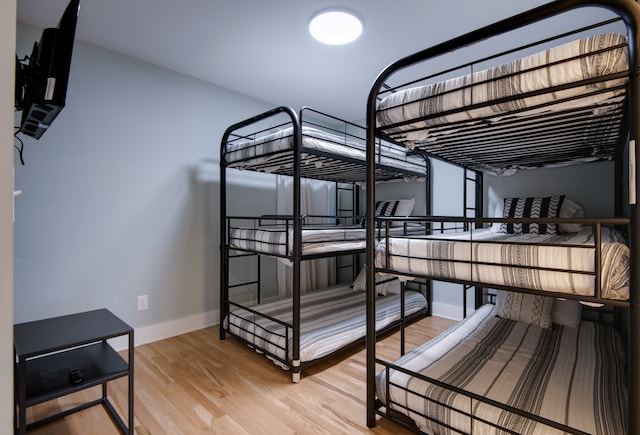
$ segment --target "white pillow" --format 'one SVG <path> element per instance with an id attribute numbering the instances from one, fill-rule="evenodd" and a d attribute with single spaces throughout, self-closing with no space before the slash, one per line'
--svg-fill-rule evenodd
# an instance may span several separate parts
<path id="1" fill-rule="evenodd" d="M 489 215 L 489 217 L 503 217 L 504 199 L 500 199 L 496 204 L 494 211 L 494 213 Z M 499 233 L 501 228 L 501 223 L 499 222 L 495 222 L 491 224 L 490 231 L 493 232 Z"/>
<path id="2" fill-rule="evenodd" d="M 415 205 L 415 198 L 408 199 L 403 199 L 399 200 L 398 206 L 394 215 L 404 217 L 410 216 L 412 212 Z"/>
<path id="3" fill-rule="evenodd" d="M 580 205 L 569 199 L 565 198 L 560 208 L 559 217 L 564 218 L 585 218 L 584 209 Z M 560 224 L 559 228 L 560 232 L 565 233 L 569 233 L 580 232 L 582 228 L 582 224 Z"/>
<path id="4" fill-rule="evenodd" d="M 381 273 L 376 273 L 375 277 L 376 283 L 376 294 L 385 295 L 388 293 L 392 293 L 399 294 L 401 290 L 400 280 L 392 275 Z M 355 291 L 366 291 L 366 266 L 364 266 L 354 281 L 352 286 Z"/>
<path id="5" fill-rule="evenodd" d="M 495 314 L 502 318 L 525 322 L 543 328 L 550 329 L 552 324 L 551 315 L 554 299 L 550 297 L 545 296 L 498 290 Z"/>
<path id="6" fill-rule="evenodd" d="M 578 301 L 555 298 L 551 314 L 552 323 L 575 328 L 579 326 L 581 320 L 582 310 L 582 305 Z"/>
<path id="7" fill-rule="evenodd" d="M 405 217 L 410 216 L 415 205 L 415 198 L 409 198 L 411 199 L 392 200 L 376 201 L 376 216 L 384 216 Z M 392 222 L 391 226 L 395 227 L 402 226 L 402 222 L 398 221 L 396 222 Z"/>

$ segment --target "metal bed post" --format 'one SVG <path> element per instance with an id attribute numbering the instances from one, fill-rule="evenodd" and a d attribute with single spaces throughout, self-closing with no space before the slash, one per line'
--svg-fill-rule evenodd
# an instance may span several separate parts
<path id="1" fill-rule="evenodd" d="M 627 25 L 629 37 L 630 65 L 631 71 L 629 89 L 629 148 L 629 176 L 631 192 L 629 192 L 629 210 L 631 219 L 630 240 L 631 259 L 630 268 L 630 307 L 629 311 L 628 376 L 628 434 L 640 434 L 640 414 L 637 410 L 640 406 L 640 210 L 637 200 L 637 194 L 640 190 L 640 181 L 637 176 L 637 169 L 640 162 L 640 152 L 638 140 L 640 140 L 640 85 L 638 81 L 640 54 L 638 26 L 640 22 L 640 6 L 635 2 L 630 2 L 629 10 L 623 17 Z M 635 10 L 631 11 L 632 4 Z"/>
<path id="2" fill-rule="evenodd" d="M 375 310 L 375 232 L 374 224 L 375 220 L 375 134 L 376 122 L 375 111 L 377 99 L 376 90 L 382 86 L 386 77 L 384 75 L 377 79 L 369 95 L 367 103 L 366 124 L 366 210 L 365 214 L 366 230 L 366 255 L 365 264 L 370 265 L 366 269 L 366 400 L 366 413 L 367 427 L 371 428 L 375 427 L 375 351 L 376 343 Z"/>
<path id="3" fill-rule="evenodd" d="M 229 263 L 228 256 L 226 218 L 226 169 L 225 158 L 226 144 L 232 131 L 231 127 L 224 132 L 221 142 L 219 162 L 220 168 L 220 224 L 220 231 L 219 235 L 220 239 L 220 262 L 219 266 L 220 280 L 220 295 L 219 304 L 220 313 L 219 320 L 220 324 L 219 329 L 219 335 L 220 339 L 225 339 L 226 332 L 223 323 L 229 314 L 228 295 L 229 291 L 228 284 L 228 271 Z"/>
<path id="4" fill-rule="evenodd" d="M 480 218 L 484 216 L 484 182 L 483 173 L 479 171 L 475 171 L 475 217 Z M 476 286 L 475 289 L 475 309 L 481 308 L 479 307 L 484 304 L 484 288 Z M 475 223 L 476 228 L 482 227 L 483 223 Z"/>
<path id="5" fill-rule="evenodd" d="M 300 150 L 302 142 L 302 135 L 300 117 L 292 110 L 286 110 L 292 120 L 294 143 L 294 158 L 293 175 L 294 179 L 293 194 L 294 198 L 293 211 L 293 224 L 294 228 L 293 247 L 293 331 L 292 338 L 293 342 L 292 357 L 292 381 L 297 384 L 300 380 L 301 369 L 300 358 L 300 281 L 301 279 L 300 268 L 302 249 L 302 228 L 300 194 L 301 190 L 300 185 Z"/>

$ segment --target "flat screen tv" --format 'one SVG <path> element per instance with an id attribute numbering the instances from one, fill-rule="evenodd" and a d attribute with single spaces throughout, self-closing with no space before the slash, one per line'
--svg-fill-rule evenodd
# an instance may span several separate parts
<path id="1" fill-rule="evenodd" d="M 22 111 L 21 120 L 18 132 L 39 139 L 46 131 L 65 105 L 70 68 L 77 21 L 80 4 L 80 0 L 71 0 L 60 19 L 57 27 L 44 29 L 39 42 L 34 43 L 31 55 L 21 61 L 16 54 L 16 71 L 15 104 L 16 111 Z"/>

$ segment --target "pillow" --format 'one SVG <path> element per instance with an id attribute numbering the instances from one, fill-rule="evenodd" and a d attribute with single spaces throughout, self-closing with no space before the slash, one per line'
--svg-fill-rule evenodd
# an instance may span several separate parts
<path id="1" fill-rule="evenodd" d="M 564 218 L 585 218 L 584 209 L 580 205 L 569 199 L 565 198 L 560 208 L 559 217 Z M 560 232 L 569 233 L 573 233 L 581 231 L 583 225 L 579 224 L 560 224 L 559 227 Z"/>
<path id="2" fill-rule="evenodd" d="M 398 206 L 395 213 L 395 216 L 399 216 L 404 217 L 410 216 L 412 212 L 415 205 L 415 198 L 408 199 L 402 199 L 398 201 Z"/>
<path id="3" fill-rule="evenodd" d="M 376 201 L 375 216 L 380 216 L 393 217 L 391 216 L 403 217 L 410 216 L 413 210 L 415 203 L 415 198 L 408 199 L 395 200 L 381 201 Z M 392 222 L 390 226 L 402 226 L 402 222 Z"/>
<path id="4" fill-rule="evenodd" d="M 494 211 L 494 213 L 489 215 L 489 217 L 502 217 L 503 215 L 504 204 L 504 200 L 499 200 L 496 204 Z M 493 222 L 490 227 L 490 231 L 493 232 L 500 233 L 502 224 L 499 222 Z"/>
<path id="5" fill-rule="evenodd" d="M 557 218 L 558 214 L 564 199 L 564 195 L 539 198 L 534 197 L 524 198 L 508 198 L 504 199 L 503 218 Z M 558 233 L 557 224 L 541 224 L 533 223 L 529 224 L 519 223 L 502 223 L 500 233 L 519 234 L 524 234 L 528 233 L 539 234 L 547 234 L 554 235 Z"/>
<path id="6" fill-rule="evenodd" d="M 496 315 L 502 318 L 525 322 L 543 328 L 550 329 L 552 324 L 551 315 L 554 299 L 550 297 L 514 292 L 499 290 L 497 293 Z"/>
<path id="7" fill-rule="evenodd" d="M 375 207 L 374 216 L 381 216 L 390 217 L 394 216 L 399 205 L 400 201 L 398 200 L 390 200 L 386 201 L 376 201 Z M 361 220 L 361 227 L 364 228 L 366 227 L 366 218 Z M 380 227 L 380 223 L 375 226 Z"/>
<path id="8" fill-rule="evenodd" d="M 385 295 L 388 293 L 393 293 L 400 294 L 400 280 L 393 275 L 381 273 L 375 273 L 376 289 L 377 294 Z M 361 291 L 366 291 L 366 266 L 364 266 L 356 278 L 352 286 L 354 290 Z"/>
<path id="9" fill-rule="evenodd" d="M 575 328 L 579 326 L 582 314 L 582 305 L 578 301 L 555 298 L 551 314 L 552 323 L 564 326 Z"/>
<path id="10" fill-rule="evenodd" d="M 377 201 L 375 208 L 375 216 L 381 216 L 390 217 L 395 215 L 397 209 L 399 204 L 399 200 L 391 200 L 387 201 Z"/>

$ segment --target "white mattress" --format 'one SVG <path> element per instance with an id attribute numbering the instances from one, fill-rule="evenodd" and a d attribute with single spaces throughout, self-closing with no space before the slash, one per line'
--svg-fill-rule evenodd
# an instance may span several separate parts
<path id="1" fill-rule="evenodd" d="M 260 165 L 263 172 L 274 172 L 283 165 L 290 165 L 290 162 L 283 162 L 281 152 L 293 149 L 294 141 L 292 126 L 251 140 L 236 141 L 228 143 L 225 158 L 230 167 L 241 169 L 251 169 L 255 166 Z M 364 140 L 359 141 L 344 135 L 334 134 L 308 126 L 302 126 L 302 147 L 311 150 L 328 153 L 335 155 L 338 159 L 343 158 L 355 159 L 363 164 L 366 162 L 366 146 Z M 406 154 L 406 148 L 386 142 L 376 144 L 376 162 L 391 167 L 426 174 L 424 158 Z M 321 164 L 316 159 L 311 164 L 316 165 Z M 302 155 L 304 165 L 306 155 Z M 273 166 L 268 165 L 270 161 L 274 162 Z"/>
<path id="2" fill-rule="evenodd" d="M 340 287 L 314 291 L 301 295 L 300 360 L 306 362 L 320 358 L 366 336 L 366 309 L 365 292 L 353 290 L 349 285 Z M 250 344 L 283 360 L 292 360 L 292 300 L 289 298 L 253 306 L 248 308 L 277 319 L 289 325 L 288 327 L 263 317 L 258 316 L 244 309 L 234 309 L 229 316 L 230 321 L 224 323 L 231 333 L 244 339 Z M 400 294 L 389 294 L 385 296 L 378 296 L 376 302 L 376 328 L 381 329 L 400 319 Z M 427 301 L 423 295 L 414 291 L 406 291 L 405 296 L 405 316 L 427 307 Z"/>
<path id="3" fill-rule="evenodd" d="M 595 277 L 587 273 L 595 272 L 595 250 L 591 227 L 585 226 L 581 232 L 555 235 L 542 235 L 530 234 L 518 235 L 497 233 L 487 229 L 425 237 L 388 237 L 388 264 L 386 258 L 386 240 L 379 242 L 376 248 L 376 266 L 402 273 L 423 275 L 435 278 L 445 278 L 514 287 L 593 296 Z M 629 249 L 621 235 L 603 226 L 602 231 L 601 259 L 602 269 L 601 284 L 603 299 L 629 300 Z"/>
<path id="4" fill-rule="evenodd" d="M 526 323 L 496 318 L 491 305 L 485 305 L 465 320 L 397 360 L 394 364 L 472 393 L 590 433 L 617 435 L 626 433 L 627 392 L 624 369 L 625 357 L 621 340 L 613 328 L 584 320 L 578 328 L 555 326 L 551 330 L 540 328 Z M 471 431 L 470 419 L 460 413 L 424 399 L 425 396 L 511 429 L 518 433 L 545 435 L 563 433 L 555 429 L 535 423 L 487 404 L 474 401 L 415 377 L 391 370 L 390 398 L 393 403 L 388 407 L 411 417 L 422 431 L 435 434 L 455 433 L 427 419 L 425 415 L 452 425 L 464 433 L 495 434 L 496 429 L 476 421 Z M 385 384 L 388 373 L 384 370 L 376 376 L 377 395 L 384 402 L 387 397 Z"/>

